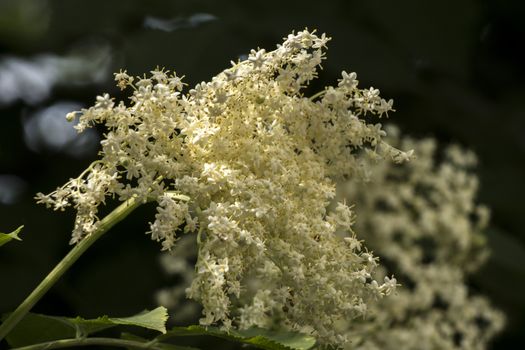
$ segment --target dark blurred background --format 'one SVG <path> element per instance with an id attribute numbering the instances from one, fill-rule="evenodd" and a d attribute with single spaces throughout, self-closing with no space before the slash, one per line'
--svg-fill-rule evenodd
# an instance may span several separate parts
<path id="1" fill-rule="evenodd" d="M 9 232 L 24 223 L 23 243 L 13 243 L 0 249 L 0 313 L 13 310 L 70 248 L 68 243 L 74 212 L 56 213 L 35 204 L 33 197 L 36 192 L 48 193 L 80 173 L 96 156 L 100 134 L 94 129 L 78 137 L 64 118 L 67 112 L 92 105 L 95 96 L 107 92 L 118 98 L 125 98 L 114 85 L 112 73 L 122 68 L 134 75 L 141 75 L 159 66 L 174 70 L 191 86 L 214 75 L 257 46 L 270 50 L 293 30 L 316 29 L 333 37 L 317 88 L 334 83 L 342 70 L 356 71 L 362 87 L 373 86 L 380 89 L 384 98 L 394 98 L 396 111 L 390 119 L 401 126 L 404 132 L 416 136 L 434 136 L 444 143 L 457 142 L 476 151 L 480 159 L 479 173 L 481 180 L 480 200 L 492 208 L 492 224 L 486 235 L 494 253 L 488 263 L 470 282 L 475 290 L 488 295 L 494 304 L 508 315 L 508 327 L 492 344 L 493 349 L 525 349 L 525 173 L 525 19 L 525 6 L 522 0 L 481 1 L 466 0 L 332 1 L 152 1 L 0 0 L 0 231 Z M 159 245 L 144 235 L 154 214 L 150 206 L 138 210 L 89 250 L 35 308 L 37 312 L 72 316 L 129 315 L 155 305 L 152 292 L 170 283 L 170 279 L 160 272 L 158 258 Z"/>

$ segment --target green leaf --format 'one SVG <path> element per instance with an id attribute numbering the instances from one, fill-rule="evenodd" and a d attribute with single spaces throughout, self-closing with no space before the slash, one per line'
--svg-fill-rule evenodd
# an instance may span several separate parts
<path id="1" fill-rule="evenodd" d="M 165 322 L 166 323 L 168 316 L 166 308 L 160 307 L 151 311 L 147 311 L 131 317 L 119 318 L 104 316 L 94 319 L 87 320 L 80 317 L 72 318 L 52 316 L 30 313 L 25 316 L 9 334 L 6 338 L 9 344 L 13 347 L 18 347 L 60 339 L 75 338 L 86 336 L 118 325 L 130 325 L 155 330 L 166 334 Z"/>
<path id="2" fill-rule="evenodd" d="M 10 241 L 14 239 L 17 240 L 21 241 L 21 239 L 18 235 L 24 227 L 24 225 L 22 225 L 19 227 L 14 231 L 10 233 L 0 233 L 0 246 L 2 246 Z"/>
<path id="3" fill-rule="evenodd" d="M 146 311 L 137 315 L 125 318 L 111 318 L 110 320 L 116 324 L 125 325 L 130 325 L 137 326 L 154 330 L 158 331 L 162 333 L 166 333 L 166 329 L 165 325 L 168 318 L 167 308 L 161 306 L 151 311 Z"/>
<path id="4" fill-rule="evenodd" d="M 59 318 L 37 314 L 29 313 L 19 322 L 7 336 L 6 339 L 11 347 L 19 347 L 59 339 L 75 337 L 76 334 L 75 329 L 60 321 Z"/>
<path id="5" fill-rule="evenodd" d="M 191 336 L 204 335 L 218 337 L 231 341 L 245 344 L 249 344 L 262 349 L 271 350 L 308 350 L 315 346 L 316 340 L 310 336 L 298 333 L 283 331 L 274 331 L 258 328 L 253 328 L 246 330 L 239 331 L 233 330 L 229 332 L 223 331 L 216 327 L 204 327 L 196 325 L 185 327 L 175 327 L 171 330 L 156 338 L 160 341 L 173 337 L 182 336 Z"/>

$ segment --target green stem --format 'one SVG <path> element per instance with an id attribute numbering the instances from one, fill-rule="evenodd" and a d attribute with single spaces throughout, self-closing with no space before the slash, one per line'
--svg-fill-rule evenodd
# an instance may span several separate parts
<path id="1" fill-rule="evenodd" d="M 92 234 L 86 237 L 75 246 L 55 267 L 21 304 L 9 316 L 0 326 L 0 342 L 12 329 L 59 279 L 73 264 L 91 245 L 112 227 L 123 219 L 142 203 L 131 198 L 120 205 L 104 218 L 100 221 L 99 226 Z"/>
<path id="2" fill-rule="evenodd" d="M 14 350 L 29 350 L 56 349 L 83 346 L 88 346 L 99 345 L 116 347 L 140 349 L 157 349 L 154 343 L 148 342 L 145 343 L 136 341 L 113 338 L 92 337 L 94 338 L 88 338 L 66 339 L 52 341 L 11 349 Z"/>
<path id="3" fill-rule="evenodd" d="M 309 99 L 312 101 L 321 96 L 325 94 L 326 92 L 326 90 L 321 90 L 323 91 L 320 91 L 310 97 Z"/>

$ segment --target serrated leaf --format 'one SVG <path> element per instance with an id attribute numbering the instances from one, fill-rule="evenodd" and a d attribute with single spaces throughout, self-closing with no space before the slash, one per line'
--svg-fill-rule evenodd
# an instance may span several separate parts
<path id="1" fill-rule="evenodd" d="M 167 310 L 162 306 L 151 311 L 147 311 L 131 317 L 119 318 L 104 316 L 94 319 L 84 319 L 80 317 L 72 318 L 52 316 L 30 313 L 26 315 L 8 335 L 6 338 L 9 344 L 13 347 L 19 347 L 47 341 L 85 336 L 113 327 L 120 325 L 130 325 L 155 330 L 164 333 L 166 332 L 165 324 L 168 317 Z"/>
<path id="2" fill-rule="evenodd" d="M 134 316 L 123 318 L 110 318 L 111 321 L 121 325 L 132 325 L 150 329 L 158 331 L 162 333 L 166 333 L 166 329 L 165 325 L 168 318 L 168 313 L 166 308 L 161 306 L 151 311 L 146 311 L 142 313 L 138 314 Z"/>
<path id="3" fill-rule="evenodd" d="M 205 335 L 222 338 L 230 341 L 252 345 L 259 348 L 269 350 L 308 350 L 315 346 L 316 341 L 313 337 L 303 334 L 285 331 L 274 331 L 258 328 L 253 328 L 246 330 L 239 331 L 233 330 L 229 332 L 223 331 L 216 327 L 206 327 L 195 325 L 185 327 L 175 327 L 171 330 L 157 338 L 160 342 L 171 337 Z"/>
<path id="4" fill-rule="evenodd" d="M 255 328 L 249 329 L 237 332 L 244 338 L 256 337 L 252 339 L 258 338 L 258 342 L 265 342 L 268 340 L 273 343 L 276 343 L 285 347 L 282 349 L 304 350 L 308 350 L 315 346 L 316 340 L 314 337 L 296 332 L 280 331 L 279 332 Z"/>
<path id="5" fill-rule="evenodd" d="M 14 239 L 15 240 L 21 241 L 21 239 L 18 235 L 24 227 L 24 225 L 19 226 L 17 229 L 10 233 L 0 233 L 0 246 L 2 246 L 7 243 Z"/>

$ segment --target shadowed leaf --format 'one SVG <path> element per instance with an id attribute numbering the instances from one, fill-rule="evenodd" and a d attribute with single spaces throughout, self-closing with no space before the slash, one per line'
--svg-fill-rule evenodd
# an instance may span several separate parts
<path id="1" fill-rule="evenodd" d="M 86 336 L 113 327 L 120 325 L 127 325 L 140 327 L 155 330 L 164 333 L 166 332 L 165 324 L 168 318 L 167 311 L 163 306 L 150 311 L 146 311 L 131 317 L 116 318 L 104 316 L 94 319 L 87 320 L 80 317 L 72 318 L 52 316 L 30 313 L 25 316 L 9 334 L 6 339 L 12 347 L 19 347 L 33 344 L 61 339 L 76 338 Z"/>
<path id="2" fill-rule="evenodd" d="M 229 332 L 223 331 L 216 327 L 205 327 L 195 325 L 186 327 L 175 327 L 171 330 L 157 338 L 160 341 L 173 337 L 182 336 L 191 336 L 204 335 L 218 337 L 235 342 L 252 345 L 258 348 L 269 350 L 307 350 L 312 348 L 316 342 L 315 338 L 310 336 L 298 333 L 283 331 L 272 331 L 259 328 L 253 328 L 241 331 L 232 330 Z"/>

